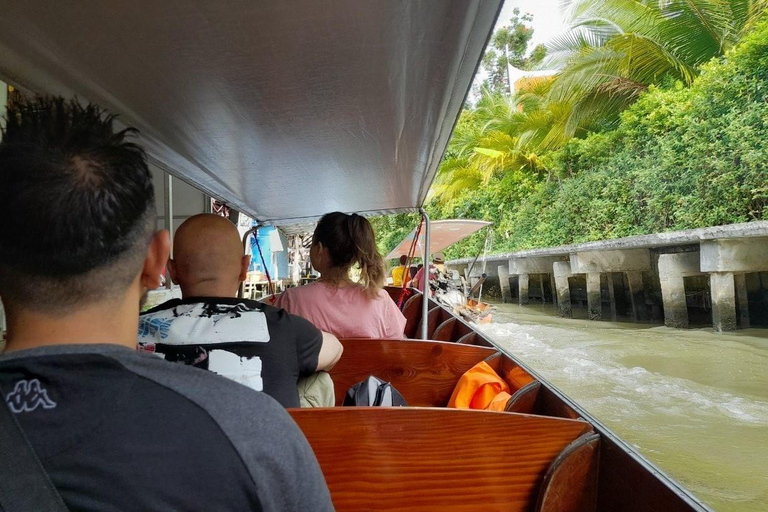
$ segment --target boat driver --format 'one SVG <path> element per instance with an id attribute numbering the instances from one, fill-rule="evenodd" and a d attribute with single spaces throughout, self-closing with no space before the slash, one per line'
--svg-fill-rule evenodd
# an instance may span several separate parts
<path id="1" fill-rule="evenodd" d="M 429 267 L 429 276 L 431 284 L 438 281 L 445 276 L 445 260 L 442 252 L 438 252 L 433 255 L 432 263 Z M 420 290 L 422 289 L 422 281 L 424 277 L 424 267 L 422 267 L 411 281 L 410 286 Z"/>

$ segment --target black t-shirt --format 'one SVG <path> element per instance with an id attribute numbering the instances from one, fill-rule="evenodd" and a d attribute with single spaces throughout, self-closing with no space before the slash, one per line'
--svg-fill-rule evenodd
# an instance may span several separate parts
<path id="1" fill-rule="evenodd" d="M 0 390 L 70 510 L 97 511 L 198 510 L 233 511 L 256 510 L 332 510 L 330 496 L 311 448 L 286 411 L 273 399 L 210 373 L 183 365 L 171 365 L 149 355 L 116 345 L 72 345 L 25 350 L 0 356 Z"/>
<path id="2" fill-rule="evenodd" d="M 316 371 L 323 333 L 308 321 L 285 311 L 253 300 L 229 298 L 192 297 L 170 300 L 140 315 L 138 342 L 140 350 L 153 352 L 169 361 L 189 364 L 225 376 L 259 391 L 264 391 L 286 407 L 299 407 L 297 380 Z"/>

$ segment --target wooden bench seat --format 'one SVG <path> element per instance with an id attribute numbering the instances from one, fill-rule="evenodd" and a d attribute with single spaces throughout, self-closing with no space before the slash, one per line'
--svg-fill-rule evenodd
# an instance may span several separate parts
<path id="1" fill-rule="evenodd" d="M 311 444 L 326 478 L 335 507 L 340 511 L 384 510 L 395 511 L 439 510 L 444 511 L 540 511 L 545 512 L 578 510 L 568 503 L 575 503 L 585 512 L 593 509 L 583 505 L 593 503 L 596 474 L 581 474 L 585 471 L 596 471 L 596 450 L 586 451 L 573 444 L 585 436 L 593 436 L 591 425 L 582 421 L 489 412 L 431 408 L 345 407 L 309 410 L 293 408 L 290 412 Z M 569 448 L 579 456 L 575 464 L 566 464 Z M 557 497 L 568 494 L 566 506 Z"/>
<path id="2" fill-rule="evenodd" d="M 481 361 L 486 360 L 493 369 L 509 383 L 512 381 L 511 374 L 518 366 L 515 362 L 494 349 L 474 345 L 418 340 L 341 339 L 345 353 L 330 373 L 334 383 L 337 405 L 341 405 L 347 390 L 356 383 L 372 375 L 389 382 L 401 393 L 410 406 L 425 407 L 445 407 L 460 377 L 468 370 Z M 578 418 L 578 414 L 545 386 L 531 385 L 521 388 L 514 386 L 514 393 L 507 407 L 507 411 L 574 419 Z"/>
<path id="3" fill-rule="evenodd" d="M 462 374 L 479 362 L 498 353 L 490 348 L 450 343 L 414 340 L 348 339 L 343 339 L 344 351 L 343 356 L 330 372 L 334 385 L 337 405 L 341 405 L 347 390 L 356 383 L 372 375 L 389 382 L 402 394 L 410 406 L 439 407 L 446 406 L 455 386 Z"/>

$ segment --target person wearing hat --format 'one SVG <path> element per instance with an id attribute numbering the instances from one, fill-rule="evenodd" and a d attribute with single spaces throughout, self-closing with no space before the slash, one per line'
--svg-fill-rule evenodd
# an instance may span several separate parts
<path id="1" fill-rule="evenodd" d="M 444 255 L 440 252 L 438 252 L 433 255 L 432 262 L 429 267 L 430 280 L 435 280 L 439 274 L 443 274 L 445 271 L 444 261 L 445 263 Z M 422 267 L 411 281 L 409 286 L 422 290 L 422 281 L 424 274 L 424 267 Z"/>

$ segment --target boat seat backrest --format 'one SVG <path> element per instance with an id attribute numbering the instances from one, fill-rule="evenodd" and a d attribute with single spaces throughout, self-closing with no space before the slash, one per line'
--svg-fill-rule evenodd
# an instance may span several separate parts
<path id="1" fill-rule="evenodd" d="M 403 307 L 402 312 L 407 321 L 404 329 L 404 336 L 407 338 L 415 338 L 417 335 L 417 330 L 421 316 L 422 298 L 422 294 L 414 295 L 407 299 Z"/>
<path id="2" fill-rule="evenodd" d="M 479 362 L 494 354 L 495 350 L 484 347 L 418 340 L 346 339 L 341 339 L 345 351 L 339 361 L 329 372 L 334 382 L 337 405 L 341 405 L 347 390 L 356 383 L 372 375 L 393 385 L 411 406 L 443 407 L 447 404 L 455 386 L 462 374 Z"/>
<path id="3" fill-rule="evenodd" d="M 592 428 L 587 422 L 523 415 L 449 409 L 415 408 L 377 408 L 346 407 L 309 410 L 295 409 L 289 410 L 311 445 L 323 471 L 336 509 L 341 512 L 366 510 L 453 511 L 487 510 L 524 511 L 533 510 L 549 469 L 564 449 Z M 552 479 L 558 485 L 557 473 Z M 544 507 L 542 511 L 556 510 Z"/>
<path id="4" fill-rule="evenodd" d="M 529 414 L 533 414 L 534 412 L 536 402 L 541 385 L 539 381 L 533 381 L 514 392 L 510 399 L 506 403 L 505 411 Z"/>
<path id="5" fill-rule="evenodd" d="M 444 341 L 446 342 L 453 341 L 454 337 L 454 332 L 457 322 L 456 318 L 449 318 L 438 325 L 430 338 L 436 341 Z"/>
<path id="6" fill-rule="evenodd" d="M 460 344 L 475 345 L 478 339 L 478 335 L 474 332 L 470 332 L 457 339 L 456 343 Z"/>
<path id="7" fill-rule="evenodd" d="M 598 473 L 600 438 L 598 434 L 591 432 L 583 434 L 562 451 L 548 469 L 538 496 L 535 512 L 575 512 L 594 511 L 597 507 Z"/>
<path id="8" fill-rule="evenodd" d="M 451 319 L 455 319 L 451 313 L 439 306 L 435 306 L 429 310 L 427 320 L 428 324 L 427 329 L 428 339 L 433 339 L 433 336 L 438 326 L 447 320 Z M 416 336 L 419 337 L 421 332 L 421 323 L 420 321 L 416 331 Z"/>
<path id="9" fill-rule="evenodd" d="M 402 293 L 402 288 L 398 286 L 385 286 L 384 289 L 388 294 L 392 300 L 396 302 L 399 298 L 401 293 Z"/>

